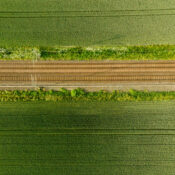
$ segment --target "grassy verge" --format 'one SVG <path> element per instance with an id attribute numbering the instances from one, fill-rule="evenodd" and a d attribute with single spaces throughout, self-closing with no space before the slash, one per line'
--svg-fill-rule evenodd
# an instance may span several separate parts
<path id="1" fill-rule="evenodd" d="M 127 92 L 119 91 L 108 92 L 103 90 L 96 92 L 86 92 L 85 90 L 81 89 L 75 89 L 70 91 L 65 89 L 60 89 L 59 91 L 55 91 L 51 90 L 47 91 L 44 89 L 39 89 L 37 90 L 28 90 L 22 91 L 24 90 L 4 91 L 0 91 L 0 101 L 3 102 L 12 101 L 10 102 L 23 101 L 156 101 L 171 100 L 175 100 L 175 92 L 157 92 L 139 91 L 131 90 Z"/>
<path id="2" fill-rule="evenodd" d="M 0 47 L 0 59 L 3 60 L 31 60 L 35 59 L 40 60 L 175 60 L 175 45 L 151 45 L 147 46 L 129 46 L 123 47 L 125 46 L 105 47 L 51 47 L 18 47 L 14 48 Z"/>

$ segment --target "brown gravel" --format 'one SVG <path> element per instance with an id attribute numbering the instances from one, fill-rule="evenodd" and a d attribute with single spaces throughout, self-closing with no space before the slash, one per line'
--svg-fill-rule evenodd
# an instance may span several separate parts
<path id="1" fill-rule="evenodd" d="M 17 88 L 30 88 L 37 87 L 56 88 L 64 87 L 71 88 L 80 87 L 84 88 L 88 90 L 96 90 L 101 89 L 112 90 L 117 89 L 126 90 L 132 88 L 141 90 L 145 89 L 150 90 L 175 90 L 175 61 L 114 61 L 94 62 L 96 61 L 91 62 L 87 61 L 80 62 L 64 61 L 66 62 L 60 61 L 0 61 L 0 89 Z"/>

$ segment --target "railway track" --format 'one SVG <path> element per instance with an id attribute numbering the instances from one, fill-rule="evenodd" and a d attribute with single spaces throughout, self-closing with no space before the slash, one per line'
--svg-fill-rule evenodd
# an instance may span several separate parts
<path id="1" fill-rule="evenodd" d="M 119 85 L 123 83 L 132 84 L 139 84 L 146 83 L 144 84 L 164 83 L 168 83 L 170 84 L 175 83 L 175 61 L 141 61 L 143 62 L 135 61 L 122 61 L 88 62 L 77 62 L 51 61 L 0 61 L 0 82 L 1 86 L 13 86 L 17 85 L 36 86 L 60 86 L 65 84 L 74 86 L 75 85 L 79 86 L 96 85 L 105 85 L 107 86 L 111 84 Z"/>

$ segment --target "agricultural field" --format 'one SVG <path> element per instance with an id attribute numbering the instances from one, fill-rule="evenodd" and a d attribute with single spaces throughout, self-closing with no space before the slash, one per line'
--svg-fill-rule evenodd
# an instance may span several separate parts
<path id="1" fill-rule="evenodd" d="M 140 175 L 172 175 L 175 171 L 175 93 L 174 89 L 175 85 L 175 28 L 175 3 L 171 0 L 119 0 L 11 0 L 0 0 L 0 175 Z M 101 89 L 110 85 L 109 89 L 98 91 L 97 87 Z M 79 88 L 74 87 L 87 87 L 87 89 Z M 128 90 L 123 90 L 127 86 Z"/>
<path id="2" fill-rule="evenodd" d="M 25 175 L 51 175 L 55 174 L 68 175 L 104 175 L 108 174 L 113 175 L 128 175 L 132 174 L 137 175 L 159 175 L 161 174 L 166 175 L 173 174 L 175 170 L 174 164 L 175 142 L 175 119 L 174 115 L 175 113 L 174 102 L 124 102 L 92 103 L 70 103 L 66 102 L 62 103 L 41 103 L 36 102 L 28 103 L 18 103 L 0 103 L 0 174 L 5 175 L 11 174 L 16 175 L 22 174 Z"/>
<path id="3" fill-rule="evenodd" d="M 86 2 L 83 0 L 30 0 L 32 1 L 24 0 L 5 0 L 7 1 L 0 0 L 0 42 L 2 46 L 14 46 L 18 45 L 25 46 L 71 46 L 122 45 L 136 45 L 159 44 L 175 44 L 174 33 L 175 27 L 175 4 L 170 0 L 165 1 L 163 0 L 153 0 L 151 3 L 146 0 L 132 0 L 134 1 L 126 0 L 107 0 L 87 0 Z"/>

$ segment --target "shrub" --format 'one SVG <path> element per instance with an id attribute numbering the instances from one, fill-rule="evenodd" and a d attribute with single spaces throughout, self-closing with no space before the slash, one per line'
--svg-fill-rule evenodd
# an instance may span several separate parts
<path id="1" fill-rule="evenodd" d="M 111 60 L 161 60 L 165 59 L 170 60 L 175 60 L 175 45 L 150 45 L 146 46 L 127 46 L 99 47 L 37 47 L 27 47 L 5 48 L 0 48 L 0 59 L 19 59 L 23 60 L 27 59 L 32 60 L 32 59 L 53 60 L 106 60 L 104 59 Z"/>
<path id="2" fill-rule="evenodd" d="M 76 97 L 77 95 L 77 90 L 75 89 L 73 90 L 71 90 L 71 97 Z"/>
<path id="3" fill-rule="evenodd" d="M 40 50 L 37 48 L 30 48 L 24 47 L 26 48 L 18 48 L 12 51 L 10 55 L 9 55 L 11 59 L 25 59 L 23 60 L 28 59 L 40 59 Z"/>
<path id="4" fill-rule="evenodd" d="M 74 89 L 70 91 L 65 89 L 61 89 L 58 91 L 53 91 L 51 90 L 47 91 L 43 89 L 34 90 L 26 91 L 28 90 L 22 91 L 23 90 L 5 91 L 0 91 L 0 100 L 1 102 L 6 101 L 11 101 L 15 102 L 16 101 L 82 101 L 133 101 L 154 101 L 171 100 L 175 100 L 175 92 L 151 92 L 139 91 L 131 90 L 127 92 L 119 91 L 108 92 L 106 91 L 91 92 L 87 92 L 82 89 L 78 88 L 80 89 Z"/>

